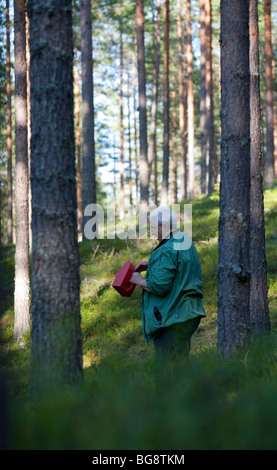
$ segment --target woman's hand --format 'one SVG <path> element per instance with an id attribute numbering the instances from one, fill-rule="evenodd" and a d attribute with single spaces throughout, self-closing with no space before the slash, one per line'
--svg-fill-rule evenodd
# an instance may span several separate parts
<path id="1" fill-rule="evenodd" d="M 143 261 L 139 263 L 135 268 L 135 272 L 138 272 L 139 273 L 147 270 L 148 265 L 148 261 Z"/>
<path id="2" fill-rule="evenodd" d="M 138 286 L 143 288 L 149 292 L 149 289 L 147 287 L 146 281 L 141 275 L 139 272 L 134 272 L 130 280 L 130 282 L 137 285 Z"/>

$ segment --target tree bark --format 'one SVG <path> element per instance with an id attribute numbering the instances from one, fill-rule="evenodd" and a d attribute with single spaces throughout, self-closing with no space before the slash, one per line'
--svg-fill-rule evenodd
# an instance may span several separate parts
<path id="1" fill-rule="evenodd" d="M 169 25 L 170 21 L 169 16 L 169 0 L 164 0 L 164 13 L 163 17 L 164 21 L 164 57 L 163 80 L 163 123 L 164 127 L 163 136 L 163 172 L 162 185 L 161 204 L 167 206 L 168 204 L 168 191 L 169 169 L 169 135 L 170 131 L 169 116 Z"/>
<path id="2" fill-rule="evenodd" d="M 155 158 L 156 129 L 157 117 L 158 96 L 159 92 L 159 82 L 160 48 L 161 33 L 160 30 L 161 14 L 160 12 L 161 8 L 161 4 L 160 0 L 157 0 L 157 8 L 156 31 L 155 54 L 154 74 L 153 85 L 153 93 L 151 114 L 150 135 L 148 153 L 149 175 L 149 180 L 150 180 L 153 162 Z"/>
<path id="3" fill-rule="evenodd" d="M 29 34 L 29 19 L 26 11 L 25 10 L 26 28 L 26 66 L 27 70 L 26 74 L 27 86 L 27 130 L 28 138 L 27 136 L 28 144 L 28 172 L 30 178 L 31 168 L 31 107 L 30 84 L 30 52 L 29 39 L 30 41 Z M 28 216 L 29 220 L 29 253 L 32 253 L 32 232 L 31 223 L 32 219 L 31 202 L 31 185 L 29 181 L 29 196 L 28 200 L 29 210 Z"/>
<path id="4" fill-rule="evenodd" d="M 182 40 L 183 35 L 182 20 L 182 5 L 181 0 L 177 0 L 177 22 L 178 44 L 178 67 L 179 89 L 179 124 L 181 144 L 180 145 L 180 184 L 181 200 L 185 199 L 187 195 L 186 170 L 186 156 L 187 152 L 186 129 L 186 93 L 184 77 L 184 71 L 186 62 L 184 56 L 184 48 Z"/>
<path id="5" fill-rule="evenodd" d="M 214 175 L 214 171 L 216 155 L 215 141 L 214 118 L 214 98 L 213 75 L 213 65 L 212 42 L 212 11 L 211 0 L 207 0 L 206 10 L 207 12 L 206 16 L 207 42 L 207 61 L 208 67 L 206 79 L 207 81 L 206 89 L 207 89 L 206 99 L 207 117 L 207 133 L 208 153 L 207 157 L 208 163 L 208 184 L 207 189 L 209 196 L 213 191 L 215 182 Z"/>
<path id="6" fill-rule="evenodd" d="M 207 14 L 206 7 L 207 0 L 199 0 L 200 14 L 200 47 L 201 51 L 200 58 L 200 122 L 201 144 L 201 194 L 207 194 L 208 180 L 208 173 L 207 169 L 208 165 L 207 144 L 207 120 L 206 97 L 207 92 L 206 81 L 207 70 L 208 66 L 207 57 L 207 42 L 208 40 L 206 24 L 206 18 Z"/>
<path id="7" fill-rule="evenodd" d="M 139 93 L 139 131 L 140 153 L 139 171 L 140 173 L 140 204 L 148 204 L 149 182 L 148 157 L 147 154 L 147 120 L 146 97 L 146 82 L 145 59 L 144 32 L 144 0 L 136 0 L 136 23 L 137 37 L 138 59 L 138 71 Z"/>
<path id="8" fill-rule="evenodd" d="M 134 123 L 134 140 L 135 162 L 135 175 L 136 197 L 136 213 L 138 213 L 139 207 L 139 194 L 138 173 L 138 161 L 137 140 L 137 120 L 136 116 L 137 110 L 136 89 L 136 71 L 135 54 L 132 50 L 132 73 L 133 95 L 133 101 Z"/>
<path id="9" fill-rule="evenodd" d="M 178 162 L 177 139 L 177 123 L 176 100 L 176 83 L 174 73 L 173 75 L 173 79 L 172 102 L 172 148 L 171 171 L 171 204 L 177 204 L 177 193 L 178 189 L 177 186 L 178 166 Z"/>
<path id="10" fill-rule="evenodd" d="M 249 250 L 250 236 L 249 224 L 250 188 L 250 114 L 249 91 L 250 87 L 249 66 L 249 0 L 223 0 L 221 4 L 221 114 L 222 135 L 221 144 L 220 208 L 219 229 L 218 276 L 218 349 L 224 357 L 232 356 L 238 349 L 246 344 L 249 338 L 249 304 L 250 282 Z"/>
<path id="11" fill-rule="evenodd" d="M 14 0 L 14 19 L 15 79 L 15 154 L 16 158 L 15 179 L 15 218 L 16 240 L 15 263 L 15 281 L 14 304 L 14 338 L 18 341 L 20 341 L 24 333 L 29 330 L 29 311 L 30 307 L 29 290 L 30 283 L 29 274 L 29 185 L 28 152 L 27 86 L 26 41 L 25 0 Z"/>
<path id="12" fill-rule="evenodd" d="M 122 31 L 122 27 L 120 27 L 120 193 L 119 214 L 119 218 L 122 220 L 125 214 L 124 203 L 124 136 L 123 113 L 123 46 Z"/>
<path id="13" fill-rule="evenodd" d="M 8 241 L 9 245 L 13 243 L 13 188 L 12 165 L 12 120 L 11 97 L 11 69 L 10 46 L 10 30 L 9 7 L 9 0 L 6 0 L 5 17 L 6 15 L 6 42 L 7 40 L 6 49 L 6 67 L 7 83 L 6 87 L 7 97 L 7 173 L 8 171 L 7 180 L 8 202 L 8 219 L 7 223 Z"/>
<path id="14" fill-rule="evenodd" d="M 192 49 L 191 26 L 191 1 L 187 0 L 187 58 L 188 80 L 187 104 L 188 120 L 188 194 L 187 194 L 189 198 L 193 198 L 195 193 L 195 180 L 194 157 L 194 107 L 193 84 L 193 53 Z"/>
<path id="15" fill-rule="evenodd" d="M 82 170 L 81 165 L 82 167 L 81 160 L 81 139 L 80 116 L 80 98 L 79 81 L 79 77 L 77 61 L 77 52 L 75 49 L 74 74 L 74 108 L 76 128 L 76 142 L 77 164 L 77 197 L 78 219 L 78 230 L 81 234 L 82 230 Z"/>
<path id="16" fill-rule="evenodd" d="M 275 181 L 274 160 L 274 132 L 273 105 L 273 78 L 272 69 L 273 53 L 272 48 L 271 25 L 271 0 L 264 0 L 264 10 L 265 32 L 265 62 L 266 66 L 265 71 L 266 93 L 266 147 L 265 170 L 265 186 L 270 188 L 274 186 Z"/>
<path id="17" fill-rule="evenodd" d="M 49 387 L 50 390 L 76 381 L 82 374 L 82 345 L 79 292 L 79 260 L 76 216 L 77 206 L 74 138 L 73 57 L 72 16 L 70 0 L 60 0 L 54 3 L 47 3 L 42 0 L 28 0 L 28 9 L 30 24 L 30 44 L 31 60 L 30 64 L 32 127 L 31 149 L 32 155 L 31 177 L 32 191 L 32 219 L 33 241 L 32 270 L 32 385 L 34 392 L 40 393 Z"/>
<path id="18" fill-rule="evenodd" d="M 96 203 L 96 188 L 95 165 L 95 153 L 94 130 L 94 107 L 93 84 L 93 69 L 92 46 L 91 4 L 91 0 L 81 0 L 80 5 L 81 31 L 81 50 L 82 72 L 82 203 L 83 213 L 82 217 L 83 231 L 83 240 L 84 238 L 84 227 L 87 219 L 84 215 L 85 208 L 90 204 Z"/>
<path id="19" fill-rule="evenodd" d="M 250 145 L 251 161 L 250 211 L 250 267 L 251 271 L 250 294 L 250 317 L 251 339 L 254 339 L 261 335 L 269 333 L 270 329 L 270 325 L 267 292 L 267 268 L 265 246 L 264 207 L 263 200 L 262 141 L 260 97 L 260 77 L 259 54 L 258 0 L 250 0 L 249 22 L 250 28 L 250 128 L 251 143 Z"/>
<path id="20" fill-rule="evenodd" d="M 128 117 L 128 145 L 129 165 L 129 203 L 131 208 L 133 204 L 133 198 L 132 191 L 133 193 L 132 176 L 132 155 L 131 134 L 131 119 L 130 98 L 130 75 L 129 64 L 127 64 L 127 97 Z"/>

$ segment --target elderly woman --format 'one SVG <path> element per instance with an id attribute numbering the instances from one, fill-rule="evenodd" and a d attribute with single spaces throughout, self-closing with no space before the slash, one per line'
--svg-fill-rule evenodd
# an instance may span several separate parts
<path id="1" fill-rule="evenodd" d="M 142 307 L 142 322 L 144 337 L 149 344 L 153 339 L 156 352 L 164 357 L 181 354 L 188 357 L 190 348 L 191 337 L 198 327 L 201 318 L 206 316 L 202 301 L 202 294 L 201 267 L 195 246 L 185 234 L 178 229 L 175 213 L 167 208 L 160 207 L 150 213 L 150 230 L 160 242 L 152 253 L 148 262 L 144 261 L 138 264 L 131 278 L 131 282 L 143 288 Z M 145 278 L 139 273 L 146 270 Z"/>

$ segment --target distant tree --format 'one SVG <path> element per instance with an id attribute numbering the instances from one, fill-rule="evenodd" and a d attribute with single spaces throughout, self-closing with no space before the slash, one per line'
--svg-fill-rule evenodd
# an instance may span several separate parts
<path id="1" fill-rule="evenodd" d="M 182 21 L 182 0 L 177 0 L 177 21 L 178 43 L 178 68 L 179 90 L 179 114 L 180 144 L 180 183 L 181 199 L 185 199 L 187 194 L 186 167 L 187 141 L 186 138 L 186 93 L 184 73 L 185 69 L 186 63 L 184 56 L 183 32 Z"/>
<path id="2" fill-rule="evenodd" d="M 28 157 L 28 130 L 27 107 L 27 86 L 26 39 L 25 4 L 25 0 L 14 0 L 14 47 L 15 59 L 14 63 L 15 73 L 15 154 L 16 158 L 15 177 L 15 219 L 16 239 L 15 262 L 15 281 L 14 304 L 14 337 L 17 341 L 21 340 L 23 334 L 29 330 L 29 313 L 30 306 L 29 291 L 30 287 L 29 272 L 29 207 L 28 203 L 29 199 L 29 180 Z"/>
<path id="3" fill-rule="evenodd" d="M 74 101 L 75 105 L 74 108 L 76 128 L 75 132 L 76 134 L 76 142 L 77 164 L 77 196 L 78 218 L 78 231 L 82 233 L 82 174 L 81 151 L 81 138 L 80 115 L 80 99 L 79 80 L 79 76 L 77 60 L 77 51 L 75 48 L 74 73 L 74 96 L 75 100 Z"/>
<path id="4" fill-rule="evenodd" d="M 133 197 L 132 193 L 133 189 L 132 178 L 132 153 L 131 132 L 131 114 L 130 99 L 131 95 L 130 86 L 130 66 L 127 62 L 127 98 L 128 120 L 128 144 L 129 166 L 129 201 L 131 208 L 133 204 Z"/>
<path id="5" fill-rule="evenodd" d="M 200 100 L 200 119 L 201 141 L 201 192 L 204 194 L 209 194 L 213 191 L 214 182 L 213 171 L 215 154 L 214 141 L 214 117 L 213 94 L 213 71 L 212 48 L 211 6 L 211 0 L 200 0 L 200 26 L 201 62 L 201 69 L 200 73 L 201 77 Z"/>
<path id="6" fill-rule="evenodd" d="M 164 61 L 163 68 L 163 173 L 162 184 L 161 205 L 168 205 L 168 192 L 169 170 L 169 131 L 170 133 L 169 124 L 169 58 L 169 26 L 170 22 L 169 13 L 169 0 L 164 0 L 164 12 L 163 16 L 164 24 Z"/>
<path id="7" fill-rule="evenodd" d="M 8 190 L 8 220 L 7 224 L 8 238 L 8 243 L 13 243 L 13 189 L 12 166 L 12 119 L 11 96 L 11 67 L 10 44 L 10 29 L 9 6 L 9 0 L 6 0 L 6 7 L 5 11 L 6 21 L 6 60 L 7 82 L 6 88 L 7 90 L 7 152 L 8 180 L 7 188 Z"/>
<path id="8" fill-rule="evenodd" d="M 93 83 L 93 68 L 92 45 L 91 4 L 91 0 L 80 0 L 80 7 L 81 35 L 81 52 L 82 74 L 82 201 L 83 213 L 82 217 L 83 229 L 83 239 L 84 237 L 84 228 L 86 221 L 84 214 L 85 208 L 89 205 L 96 202 L 96 189 L 95 166 L 95 152 L 94 129 L 94 106 Z"/>
<path id="9" fill-rule="evenodd" d="M 191 24 L 191 0 L 187 0 L 187 62 L 188 84 L 187 99 L 188 133 L 188 182 L 187 195 L 189 198 L 193 198 L 195 193 L 194 189 L 195 185 L 194 152 L 194 106 L 193 83 L 193 54 L 192 47 Z"/>
<path id="10" fill-rule="evenodd" d="M 206 96 L 207 92 L 206 87 L 206 67 L 208 66 L 207 59 L 207 41 L 206 18 L 207 15 L 206 10 L 206 0 L 199 0 L 200 12 L 200 44 L 201 48 L 200 63 L 200 121 L 201 143 L 201 193 L 205 194 L 207 193 L 208 179 L 208 173 L 207 169 L 208 165 L 207 144 L 207 123 L 206 100 Z"/>
<path id="11" fill-rule="evenodd" d="M 221 148 L 219 241 L 218 262 L 218 349 L 223 356 L 228 357 L 232 355 L 249 340 L 249 315 L 250 271 L 249 253 L 250 233 L 249 201 L 250 195 L 250 116 L 249 93 L 250 86 L 249 65 L 249 0 L 226 0 L 221 3 L 221 125 L 222 129 Z"/>
<path id="12" fill-rule="evenodd" d="M 275 182 L 274 161 L 274 130 L 273 107 L 273 82 L 272 63 L 273 59 L 272 38 L 271 15 L 271 0 L 264 0 L 264 11 L 265 33 L 265 67 L 266 95 L 266 147 L 265 170 L 265 183 L 266 187 L 273 187 Z"/>
<path id="13" fill-rule="evenodd" d="M 119 214 L 119 218 L 123 220 L 125 212 L 124 205 L 124 139 L 123 106 L 123 36 L 122 27 L 120 24 L 120 83 L 120 139 L 120 191 Z"/>
<path id="14" fill-rule="evenodd" d="M 136 0 L 136 24 L 137 38 L 138 60 L 138 71 L 139 93 L 139 131 L 140 153 L 139 167 L 140 179 L 140 204 L 148 204 L 149 184 L 148 155 L 147 157 L 147 119 L 146 96 L 146 81 L 145 58 L 144 33 L 144 0 Z"/>
<path id="15" fill-rule="evenodd" d="M 260 93 L 259 39 L 258 12 L 258 0 L 250 0 L 249 22 L 250 28 L 250 125 L 251 145 L 250 143 L 251 161 L 250 209 L 250 245 L 249 243 L 251 276 L 250 289 L 250 330 L 251 339 L 254 339 L 263 334 L 269 333 L 270 329 L 270 325 L 267 292 L 267 268 L 265 248 L 264 204 L 263 203 L 263 178 L 262 157 L 263 151 L 262 147 Z"/>
<path id="16" fill-rule="evenodd" d="M 171 203 L 176 205 L 177 201 L 177 192 L 178 162 L 177 138 L 177 122 L 176 89 L 176 81 L 173 73 L 173 78 L 172 97 L 171 101 L 172 105 L 172 148 L 171 169 L 171 179 L 170 177 L 171 185 Z"/>
<path id="17" fill-rule="evenodd" d="M 155 51 L 154 68 L 153 81 L 152 98 L 151 113 L 150 134 L 148 152 L 149 176 L 149 180 L 151 176 L 153 162 L 155 161 L 156 155 L 155 149 L 156 145 L 156 135 L 157 117 L 157 113 L 159 90 L 159 80 L 160 58 L 160 49 L 161 33 L 160 29 L 161 17 L 161 4 L 160 0 L 157 0 L 157 15 L 156 22 L 154 47 Z M 154 185 L 154 193 L 155 191 L 155 183 Z M 155 174 L 154 177 L 155 180 Z"/>
<path id="18" fill-rule="evenodd" d="M 139 193 L 138 172 L 138 161 L 137 140 L 137 120 L 136 116 L 137 110 L 136 89 L 136 60 L 135 53 L 136 52 L 132 51 L 132 77 L 133 99 L 133 103 L 134 125 L 134 141 L 135 163 L 135 175 L 136 197 L 136 212 L 138 212 L 139 208 Z"/>
<path id="19" fill-rule="evenodd" d="M 30 47 L 31 57 L 30 64 L 32 127 L 31 147 L 32 159 L 31 169 L 33 250 L 32 257 L 32 386 L 34 391 L 38 393 L 48 388 L 55 388 L 75 381 L 82 376 L 82 345 L 79 291 L 79 255 L 78 251 L 76 213 L 77 209 L 74 137 L 73 84 L 73 46 L 71 0 L 63 0 L 53 3 L 42 0 L 28 0 L 28 13 L 30 21 Z"/>

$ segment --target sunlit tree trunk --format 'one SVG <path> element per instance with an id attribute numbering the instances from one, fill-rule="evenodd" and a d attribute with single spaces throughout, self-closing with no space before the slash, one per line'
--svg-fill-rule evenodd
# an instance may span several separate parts
<path id="1" fill-rule="evenodd" d="M 249 311 L 250 276 L 249 248 L 250 240 L 250 104 L 249 100 L 250 88 L 249 63 L 249 0 L 223 0 L 221 4 L 221 122 L 222 129 L 221 146 L 220 204 L 218 268 L 218 348 L 223 357 L 229 357 L 236 353 L 239 348 L 244 346 L 249 339 L 250 316 Z"/>
<path id="2" fill-rule="evenodd" d="M 123 220 L 125 212 L 124 205 L 124 136 L 123 113 L 123 47 L 122 32 L 122 28 L 120 28 L 120 193 L 119 214 L 119 218 Z"/>
<path id="3" fill-rule="evenodd" d="M 156 134 L 157 112 L 158 99 L 159 89 L 159 77 L 160 55 L 160 46 L 161 34 L 160 30 L 161 14 L 160 12 L 161 8 L 160 4 L 160 0 L 157 0 L 157 14 L 156 25 L 155 48 L 155 59 L 154 70 L 152 100 L 151 116 L 150 131 L 149 145 L 148 152 L 149 176 L 149 181 L 150 179 L 153 162 L 156 156 L 155 154 Z"/>
<path id="4" fill-rule="evenodd" d="M 81 150 L 81 139 L 80 116 L 80 97 L 79 80 L 79 76 L 77 60 L 77 52 L 75 48 L 74 74 L 74 95 L 75 101 L 74 99 L 75 106 L 74 106 L 76 129 L 76 142 L 77 164 L 77 197 L 78 219 L 78 230 L 81 234 L 82 230 L 82 185 Z"/>
<path id="5" fill-rule="evenodd" d="M 133 96 L 133 102 L 134 124 L 134 140 L 135 162 L 135 175 L 136 197 L 136 211 L 138 214 L 139 206 L 139 194 L 138 173 L 138 161 L 137 140 L 137 120 L 136 116 L 137 110 L 136 89 L 136 67 L 135 54 L 133 50 L 132 55 L 132 74 Z"/>
<path id="6" fill-rule="evenodd" d="M 207 188 L 208 194 L 211 194 L 214 188 L 214 171 L 216 155 L 215 141 L 214 118 L 214 101 L 213 70 L 212 38 L 212 11 L 211 0 L 207 0 L 206 10 L 207 12 L 206 18 L 207 40 L 207 61 L 208 67 L 206 79 L 207 81 L 206 89 L 207 89 L 206 99 L 207 119 L 207 142 L 208 146 L 207 151 L 208 169 L 207 167 L 208 177 L 208 181 Z"/>
<path id="7" fill-rule="evenodd" d="M 32 193 L 32 223 L 33 239 L 32 272 L 32 389 L 37 393 L 61 387 L 66 384 L 76 382 L 82 375 L 82 345 L 79 290 L 80 286 L 76 212 L 77 208 L 74 136 L 73 58 L 72 15 L 70 0 L 60 0 L 53 5 L 42 0 L 28 0 L 28 12 L 30 20 L 30 42 L 31 60 L 30 64 L 32 125 L 31 151 L 32 155 L 31 175 Z"/>
<path id="8" fill-rule="evenodd" d="M 206 17 L 207 13 L 206 10 L 206 6 L 207 0 L 199 0 L 200 12 L 200 44 L 201 48 L 200 63 L 200 122 L 201 144 L 201 194 L 207 194 L 208 178 L 208 171 L 207 138 L 207 120 L 206 97 L 207 92 L 206 83 L 207 70 L 208 66 L 207 59 L 207 44 L 208 36 L 207 38 Z"/>
<path id="9" fill-rule="evenodd" d="M 26 11 L 25 10 L 26 26 L 26 64 L 27 72 L 26 70 L 27 90 L 27 127 L 28 133 L 27 131 L 28 137 L 27 135 L 28 143 L 28 172 L 30 177 L 31 169 L 31 112 L 30 79 L 30 57 L 29 34 L 29 19 Z M 29 181 L 29 197 L 28 199 L 29 211 L 28 215 L 29 219 L 29 252 L 32 253 L 32 229 L 31 225 L 32 219 L 31 193 L 31 185 Z"/>
<path id="10" fill-rule="evenodd" d="M 177 123 L 176 100 L 176 83 L 175 78 L 173 73 L 173 79 L 172 102 L 172 147 L 171 170 L 171 179 L 170 177 L 171 185 L 171 203 L 176 205 L 177 201 L 177 184 L 178 162 L 177 137 Z"/>
<path id="11" fill-rule="evenodd" d="M 145 59 L 144 32 L 144 0 L 136 0 L 136 23 L 137 37 L 138 59 L 138 71 L 139 93 L 139 130 L 140 152 L 139 170 L 140 178 L 140 204 L 148 204 L 149 182 L 148 157 L 147 154 L 147 120 L 146 97 L 146 82 Z"/>
<path id="12" fill-rule="evenodd" d="M 12 166 L 12 120 L 11 97 L 11 69 L 10 46 L 10 30 L 9 7 L 9 0 L 6 0 L 6 7 L 5 11 L 6 21 L 6 65 L 7 83 L 6 87 L 7 95 L 7 173 L 8 171 L 7 178 L 8 204 L 8 219 L 7 223 L 8 241 L 9 244 L 13 243 L 13 189 Z"/>
<path id="13" fill-rule="evenodd" d="M 271 0 L 264 0 L 264 11 L 265 33 L 265 63 L 266 65 L 265 70 L 266 92 L 266 147 L 265 170 L 265 183 L 266 187 L 273 187 L 275 179 L 274 164 L 274 135 L 273 131 L 274 127 L 273 110 L 273 83 L 272 64 L 273 58 L 271 26 Z"/>
<path id="14" fill-rule="evenodd" d="M 258 13 L 258 0 L 250 0 L 249 22 L 250 28 L 250 125 L 251 145 L 250 143 L 251 161 L 250 211 L 250 267 L 251 271 L 250 294 L 250 318 L 251 338 L 254 339 L 263 334 L 269 333 L 270 329 L 270 325 L 267 292 L 267 268 L 265 246 L 264 210 L 263 197 L 263 185 L 262 150 L 260 94 L 259 40 Z"/>
<path id="15" fill-rule="evenodd" d="M 168 205 L 168 192 L 169 170 L 169 131 L 170 133 L 169 124 L 169 26 L 170 22 L 169 15 L 169 0 L 164 0 L 164 13 L 163 17 L 164 23 L 164 55 L 163 78 L 163 124 L 164 128 L 163 135 L 163 171 L 162 186 L 161 205 Z"/>
<path id="16" fill-rule="evenodd" d="M 186 93 L 184 77 L 184 71 L 186 62 L 184 56 L 184 47 L 182 39 L 183 35 L 182 20 L 182 0 L 177 0 L 177 22 L 178 44 L 178 68 L 179 90 L 179 124 L 181 144 L 180 149 L 180 186 L 181 198 L 182 200 L 186 198 L 187 191 L 186 176 L 186 155 L 187 151 L 186 130 Z"/>
<path id="17" fill-rule="evenodd" d="M 191 26 L 191 1 L 187 0 L 187 59 L 188 81 L 187 102 L 188 136 L 188 197 L 193 199 L 195 192 L 195 185 L 194 152 L 194 107 L 193 84 L 193 54 L 192 49 Z"/>
<path id="18" fill-rule="evenodd" d="M 81 0 L 80 5 L 81 33 L 81 50 L 82 72 L 82 203 L 83 213 L 82 217 L 83 231 L 83 239 L 84 237 L 84 227 L 87 219 L 84 215 L 85 208 L 91 204 L 96 203 L 96 188 L 95 165 L 95 153 L 94 130 L 94 107 L 93 84 L 93 69 L 92 46 L 91 6 L 91 0 Z"/>
<path id="19" fill-rule="evenodd" d="M 127 97 L 128 117 L 128 145 L 129 165 L 129 203 L 132 208 L 133 202 L 133 198 L 132 193 L 133 189 L 132 178 L 132 154 L 131 133 L 131 119 L 130 98 L 130 75 L 129 64 L 127 64 Z"/>
<path id="20" fill-rule="evenodd" d="M 14 40 L 15 60 L 14 64 L 15 70 L 15 154 L 16 158 L 15 175 L 15 218 L 16 240 L 15 263 L 15 280 L 14 303 L 14 338 L 18 341 L 20 341 L 24 333 L 29 330 L 29 313 L 30 305 L 29 290 L 30 286 L 29 273 L 29 209 L 28 205 L 29 197 L 28 145 L 27 94 L 27 82 L 26 75 L 27 71 L 26 58 L 26 41 L 25 0 L 14 0 Z"/>

